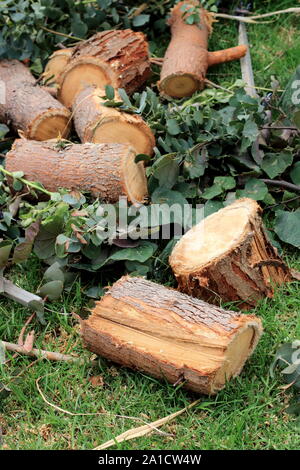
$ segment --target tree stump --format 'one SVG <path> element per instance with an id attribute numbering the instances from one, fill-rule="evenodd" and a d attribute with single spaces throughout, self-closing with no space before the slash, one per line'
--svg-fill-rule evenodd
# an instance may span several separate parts
<path id="1" fill-rule="evenodd" d="M 0 115 L 2 120 L 7 123 L 11 123 L 16 132 L 22 131 L 27 139 L 44 140 L 59 137 L 57 136 L 67 137 L 69 133 L 70 123 L 70 112 L 58 101 L 48 93 L 43 88 L 36 85 L 36 81 L 26 66 L 17 60 L 2 60 L 0 63 L 0 80 L 4 83 L 5 97 L 5 103 L 0 105 Z"/>
<path id="2" fill-rule="evenodd" d="M 240 373 L 246 361 L 254 350 L 262 332 L 261 320 L 253 315 L 245 315 L 213 306 L 169 288 L 153 283 L 142 278 L 132 278 L 125 276 L 115 283 L 96 305 L 88 319 L 80 322 L 84 344 L 90 351 L 122 365 L 143 371 L 155 377 L 175 384 L 183 381 L 185 387 L 199 393 L 214 394 L 225 386 L 226 382 Z"/>
<path id="3" fill-rule="evenodd" d="M 178 282 L 178 287 L 181 291 L 206 300 L 210 302 L 231 301 L 238 301 L 240 308 L 248 308 L 256 305 L 258 301 L 266 297 L 272 297 L 276 286 L 288 281 L 292 280 L 290 271 L 278 254 L 276 249 L 271 243 L 265 231 L 261 217 L 261 208 L 254 200 L 243 198 L 211 215 L 187 232 L 176 244 L 170 256 L 169 261 Z"/>
<path id="4" fill-rule="evenodd" d="M 192 95 L 195 91 L 204 89 L 206 73 L 209 66 L 222 63 L 241 58 L 247 53 L 247 47 L 243 45 L 220 51 L 208 52 L 208 37 L 212 30 L 212 25 L 213 17 L 209 12 L 200 7 L 200 3 L 196 0 L 189 0 L 178 3 L 171 11 L 168 23 L 171 27 L 171 40 L 165 55 L 161 71 L 160 81 L 158 84 L 160 91 L 164 94 L 173 97 L 179 98 Z M 185 20 L 189 17 L 195 8 L 200 18 L 200 24 L 187 24 Z"/>
<path id="5" fill-rule="evenodd" d="M 143 154 L 152 155 L 155 140 L 152 132 L 141 116 L 120 111 L 116 108 L 104 106 L 101 97 L 105 93 L 99 88 L 88 87 L 80 92 L 77 96 L 72 107 L 75 128 L 81 142 L 108 143 L 123 143 L 131 145 L 135 150 L 137 154 Z"/>
<path id="6" fill-rule="evenodd" d="M 25 179 L 40 182 L 48 191 L 56 191 L 60 188 L 73 189 L 91 193 L 94 197 L 101 197 L 104 201 L 114 203 L 122 196 L 126 196 L 130 202 L 143 202 L 147 194 L 147 185 L 144 168 L 142 162 L 134 163 L 136 154 L 131 146 L 123 144 L 95 144 L 91 143 L 81 144 L 72 144 L 62 141 L 37 142 L 22 139 L 18 139 L 6 156 L 6 167 L 9 172 L 22 171 Z"/>
<path id="7" fill-rule="evenodd" d="M 89 86 L 93 86 L 104 89 L 105 85 L 109 84 L 115 88 L 124 88 L 129 94 L 136 90 L 146 81 L 150 74 L 150 64 L 148 48 L 148 44 L 143 33 L 139 32 L 134 32 L 128 29 L 126 30 L 116 30 L 104 31 L 96 34 L 87 40 L 80 42 L 77 46 L 72 49 L 72 54 L 69 62 L 63 74 L 60 76 L 58 97 L 62 103 L 69 107 L 71 107 L 78 92 Z"/>

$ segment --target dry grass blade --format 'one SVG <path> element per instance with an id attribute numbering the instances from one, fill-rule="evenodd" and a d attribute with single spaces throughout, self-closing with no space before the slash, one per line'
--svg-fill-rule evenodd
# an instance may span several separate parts
<path id="1" fill-rule="evenodd" d="M 110 440 L 95 448 L 92 450 L 103 450 L 108 448 L 118 443 L 136 438 L 141 437 L 150 433 L 153 432 L 154 428 L 157 428 L 169 422 L 178 416 L 182 414 L 199 403 L 201 399 L 198 399 L 186 407 L 178 411 L 158 420 L 148 424 L 134 428 L 130 429 L 111 440 Z"/>

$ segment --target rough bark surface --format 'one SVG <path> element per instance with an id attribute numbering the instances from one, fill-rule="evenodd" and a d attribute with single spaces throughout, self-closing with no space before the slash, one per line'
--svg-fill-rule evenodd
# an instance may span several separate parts
<path id="1" fill-rule="evenodd" d="M 150 74 L 150 64 L 148 48 L 148 43 L 143 33 L 139 32 L 134 32 L 128 29 L 126 30 L 116 30 L 104 31 L 96 34 L 87 40 L 80 43 L 73 48 L 71 57 L 68 65 L 60 78 L 59 99 L 70 108 L 77 93 L 88 85 L 102 87 L 107 84 L 111 84 L 115 88 L 124 88 L 129 94 L 135 91 L 146 81 Z M 101 77 L 98 75 L 101 70 Z"/>
<path id="2" fill-rule="evenodd" d="M 130 146 L 122 144 L 72 144 L 66 143 L 63 149 L 57 141 L 37 142 L 18 139 L 14 144 L 10 152 L 6 156 L 6 167 L 10 172 L 23 171 L 25 179 L 41 182 L 48 191 L 56 191 L 60 188 L 73 189 L 87 192 L 108 202 L 116 202 L 120 196 L 126 196 L 135 203 L 134 195 L 137 195 L 138 200 L 142 202 L 147 193 L 146 180 L 143 166 L 134 163 L 135 153 Z M 128 173 L 134 165 L 138 173 L 132 182 Z"/>
<path id="3" fill-rule="evenodd" d="M 141 116 L 122 112 L 115 108 L 104 106 L 101 98 L 103 91 L 98 88 L 88 87 L 78 94 L 73 105 L 72 110 L 75 128 L 81 142 L 108 143 L 112 142 L 129 144 L 134 148 L 137 154 L 141 153 L 151 155 L 155 144 L 155 140 L 152 132 Z"/>
<path id="4" fill-rule="evenodd" d="M 271 243 L 265 231 L 261 217 L 261 209 L 257 203 L 250 199 L 241 199 L 205 219 L 198 225 L 185 234 L 173 249 L 169 261 L 178 282 L 178 289 L 193 296 L 201 298 L 209 302 L 232 301 L 238 301 L 240 309 L 255 306 L 257 302 L 265 297 L 272 297 L 274 293 L 274 288 L 283 283 L 292 280 L 290 271 L 278 254 L 276 249 Z M 248 220 L 237 239 L 233 238 L 231 246 L 216 256 L 211 255 L 211 260 L 202 265 L 195 262 L 195 254 L 192 246 L 189 254 L 188 245 L 195 243 L 195 236 L 198 232 L 199 255 L 201 253 L 201 243 L 206 239 L 216 239 L 216 248 L 222 240 L 223 234 L 222 229 L 226 234 L 226 225 L 222 226 L 222 219 L 231 211 L 239 210 L 244 207 L 248 210 Z M 206 223 L 214 225 L 213 221 L 219 224 L 214 233 L 210 230 L 206 230 Z M 193 242 L 188 240 L 193 235 Z M 202 250 L 205 251 L 205 243 Z"/>
<path id="5" fill-rule="evenodd" d="M 58 101 L 48 93 L 43 88 L 36 85 L 36 81 L 27 67 L 17 60 L 2 60 L 0 63 L 0 79 L 4 83 L 5 93 L 5 103 L 1 105 L 0 115 L 3 121 L 11 124 L 16 131 L 22 131 L 28 139 L 43 140 L 59 137 L 57 136 L 67 137 L 70 126 L 70 112 Z"/>
<path id="6" fill-rule="evenodd" d="M 81 324 L 84 343 L 89 350 L 123 365 L 144 371 L 155 377 L 165 379 L 174 384 L 180 380 L 185 381 L 185 387 L 197 392 L 211 394 L 223 388 L 226 380 L 239 374 L 245 362 L 254 350 L 262 331 L 261 322 L 257 317 L 224 310 L 165 287 L 140 278 L 132 278 L 125 276 L 113 285 L 92 311 L 92 315 Z"/>
<path id="7" fill-rule="evenodd" d="M 170 17 L 168 22 L 171 28 L 171 40 L 165 55 L 161 71 L 160 82 L 158 83 L 160 91 L 168 96 L 177 97 L 182 97 L 192 95 L 195 91 L 204 89 L 206 73 L 209 66 L 228 61 L 240 58 L 246 54 L 247 50 L 246 46 L 240 46 L 222 51 L 208 52 L 208 38 L 211 31 L 212 17 L 206 10 L 200 8 L 200 3 L 196 0 L 192 0 L 178 3 L 171 11 Z M 194 7 L 198 8 L 201 24 L 187 24 L 185 21 Z"/>

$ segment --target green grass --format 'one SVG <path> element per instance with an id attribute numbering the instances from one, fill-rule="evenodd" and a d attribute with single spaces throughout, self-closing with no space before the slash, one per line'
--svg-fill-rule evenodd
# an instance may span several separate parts
<path id="1" fill-rule="evenodd" d="M 0 402 L 0 426 L 2 430 L 2 447 L 9 449 L 90 449 L 134 426 L 142 424 L 132 419 L 121 418 L 116 415 L 135 417 L 148 422 L 156 420 L 184 407 L 197 397 L 191 393 L 133 371 L 121 368 L 102 359 L 97 368 L 44 361 L 32 363 L 32 359 L 17 355 L 7 366 L 0 368 L 1 380 L 11 391 L 8 397 Z M 299 445 L 299 431 L 295 429 L 294 420 L 284 411 L 292 396 L 292 392 L 283 390 L 280 375 L 270 379 L 269 368 L 277 348 L 283 342 L 300 337 L 300 288 L 298 283 L 292 283 L 278 290 L 274 298 L 262 302 L 254 311 L 263 321 L 265 332 L 254 354 L 239 377 L 231 382 L 215 397 L 204 397 L 202 403 L 162 428 L 167 435 L 155 433 L 114 447 L 120 449 L 296 449 Z M 281 17 L 269 25 L 256 25 L 249 27 L 256 85 L 269 88 L 271 75 L 275 75 L 283 86 L 299 62 L 300 38 L 296 31 L 300 20 L 289 16 Z M 36 333 L 36 347 L 89 357 L 89 353 L 82 348 L 78 327 L 69 312 L 80 312 L 87 302 L 78 282 L 69 294 L 65 294 L 62 301 L 49 304 L 46 314 L 47 326 L 42 328 L 36 321 L 32 325 Z M 0 298 L 0 338 L 12 342 L 16 341 L 29 312 L 17 304 Z M 23 288 L 35 292 L 41 279 L 44 267 L 33 257 L 23 266 L 19 266 L 7 274 L 10 278 Z M 210 50 L 236 45 L 237 24 L 229 22 L 220 22 L 215 28 Z M 209 79 L 225 85 L 240 77 L 239 63 L 227 64 L 210 71 Z M 36 386 L 37 378 L 47 401 L 73 413 L 94 413 L 105 411 L 103 415 L 85 416 L 70 416 L 51 407 L 42 398 Z M 263 11 L 295 6 L 295 2 L 285 1 L 263 1 L 256 7 Z M 295 268 L 300 269 L 299 253 L 289 253 L 287 257 L 289 264 Z M 101 387 L 93 387 L 88 378 L 100 374 L 105 384 Z"/>

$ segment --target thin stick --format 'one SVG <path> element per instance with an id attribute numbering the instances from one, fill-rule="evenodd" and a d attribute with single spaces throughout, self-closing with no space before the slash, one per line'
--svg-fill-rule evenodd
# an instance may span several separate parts
<path id="1" fill-rule="evenodd" d="M 200 398 L 186 407 L 178 411 L 156 421 L 146 425 L 131 429 L 119 435 L 113 439 L 108 441 L 101 445 L 92 450 L 102 450 L 110 447 L 122 442 L 149 434 L 153 431 L 152 426 L 159 427 L 167 423 L 196 405 L 200 402 Z"/>
<path id="2" fill-rule="evenodd" d="M 43 26 L 40 26 L 41 28 L 42 29 L 53 34 L 54 34 L 71 39 L 77 41 L 81 41 L 85 40 L 83 38 L 79 38 L 75 36 L 73 36 L 50 29 Z"/>
<path id="3" fill-rule="evenodd" d="M 260 180 L 263 181 L 263 182 L 272 186 L 281 187 L 293 191 L 291 192 L 296 192 L 300 193 L 300 186 L 281 180 L 262 179 Z"/>
<path id="4" fill-rule="evenodd" d="M 50 360 L 71 362 L 81 364 L 93 364 L 93 365 L 97 363 L 97 361 L 93 361 L 89 362 L 83 359 L 69 355 L 62 354 L 57 352 L 48 351 L 34 348 L 30 351 L 26 350 L 23 346 L 5 341 L 1 341 L 4 347 L 9 351 L 17 352 L 31 357 L 41 358 Z"/>
<path id="5" fill-rule="evenodd" d="M 290 13 L 300 13 L 300 8 L 298 7 L 292 7 L 294 8 L 290 8 L 273 12 L 257 15 L 245 17 L 246 16 L 239 16 L 231 15 L 220 13 L 213 13 L 213 16 L 217 18 L 221 18 L 230 19 L 242 22 L 249 23 L 266 23 L 264 22 L 258 21 L 260 22 L 254 21 L 256 20 L 273 16 Z"/>
<path id="6" fill-rule="evenodd" d="M 36 315 L 35 311 L 26 321 L 20 332 L 18 339 L 18 344 L 19 346 L 23 346 L 24 344 L 24 335 L 26 328 L 30 323 L 35 315 Z"/>

